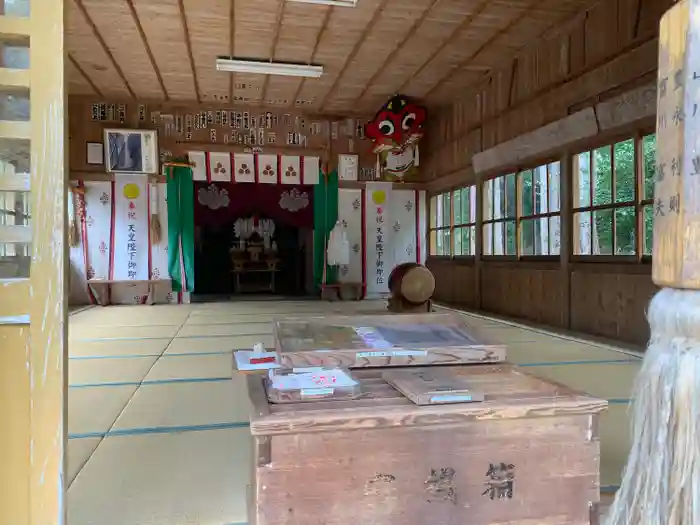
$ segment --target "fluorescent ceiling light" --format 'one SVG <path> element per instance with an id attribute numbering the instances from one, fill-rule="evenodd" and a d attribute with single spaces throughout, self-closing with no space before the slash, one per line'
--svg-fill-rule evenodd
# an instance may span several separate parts
<path id="1" fill-rule="evenodd" d="M 317 78 L 321 77 L 323 73 L 323 66 L 288 63 L 222 58 L 217 58 L 216 63 L 216 67 L 218 71 L 245 73 L 275 75 Z"/>
<path id="2" fill-rule="evenodd" d="M 333 6 L 346 7 L 355 7 L 357 3 L 357 0 L 286 0 L 289 2 L 305 3 L 325 5 Z"/>

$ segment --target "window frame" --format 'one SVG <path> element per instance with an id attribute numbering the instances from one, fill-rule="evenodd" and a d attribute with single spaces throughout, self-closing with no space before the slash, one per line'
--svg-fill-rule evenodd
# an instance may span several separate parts
<path id="1" fill-rule="evenodd" d="M 503 170 L 499 173 L 487 177 L 482 180 L 482 200 L 481 204 L 482 222 L 482 230 L 481 257 L 486 260 L 507 261 L 555 261 L 561 259 L 561 239 L 565 233 L 561 230 L 562 202 L 562 170 L 562 155 L 554 155 L 549 157 L 508 170 Z M 558 216 L 560 220 L 560 254 L 527 255 L 522 254 L 521 234 L 523 221 Z M 522 214 L 522 181 L 521 174 L 528 171 L 534 173 L 536 169 L 543 166 L 547 166 L 547 181 L 548 211 L 544 212 L 525 215 Z M 484 248 L 487 237 L 486 232 L 486 225 L 501 223 L 507 228 L 506 223 L 514 223 L 515 247 L 515 253 L 506 254 L 508 241 L 507 231 L 504 237 L 504 254 L 493 254 L 495 237 L 492 232 L 491 239 L 492 243 L 491 252 L 487 254 Z M 503 216 L 498 218 L 488 218 L 485 204 L 485 198 L 488 194 L 487 183 L 500 178 L 504 179 L 504 186 L 505 200 L 503 206 Z M 549 198 L 549 186 L 550 166 L 555 163 L 559 163 L 559 199 L 558 210 L 554 212 L 549 211 L 550 207 Z M 515 190 L 514 198 L 515 212 L 514 216 L 507 216 L 508 203 L 507 194 L 507 180 L 508 176 L 514 176 Z M 492 192 L 490 207 L 495 209 L 495 192 Z M 533 195 L 533 212 L 534 210 L 534 193 Z"/>
<path id="2" fill-rule="evenodd" d="M 567 155 L 570 169 L 570 187 L 569 196 L 571 200 L 569 210 L 570 223 L 569 227 L 571 243 L 569 252 L 572 262 L 589 263 L 651 264 L 651 255 L 644 254 L 645 235 L 644 222 L 645 208 L 652 206 L 653 211 L 654 197 L 645 199 L 644 139 L 655 134 L 655 127 L 643 127 L 636 130 L 619 133 L 588 143 L 575 149 Z M 577 213 L 590 212 L 593 222 L 593 212 L 603 210 L 612 210 L 612 254 L 576 254 L 579 230 L 576 219 Z M 615 164 L 615 144 L 633 140 L 634 148 L 633 156 L 634 166 L 634 199 L 629 201 L 615 202 L 616 181 Z M 594 205 L 593 200 L 594 184 L 593 151 L 609 146 L 611 154 L 611 192 L 610 203 Z M 616 232 L 615 210 L 634 206 L 635 218 L 635 254 L 615 254 Z M 583 153 L 589 153 L 590 172 L 589 191 L 589 206 L 578 206 L 578 158 Z"/>
<path id="3" fill-rule="evenodd" d="M 428 195 L 429 210 L 428 211 L 428 256 L 432 258 L 447 259 L 475 259 L 476 253 L 469 255 L 455 254 L 455 232 L 471 227 L 473 228 L 473 233 L 476 240 L 476 233 L 478 206 L 477 191 L 476 184 L 468 184 L 464 186 L 460 186 Z M 474 196 L 473 200 L 474 208 L 470 210 L 470 218 L 473 217 L 473 221 L 455 223 L 455 193 L 465 190 L 469 190 L 468 195 L 473 191 Z M 441 232 L 449 231 L 449 254 L 437 254 L 433 253 L 433 232 L 436 232 L 436 239 L 435 246 L 437 246 L 437 235 Z M 443 218 L 448 213 L 448 223 L 445 225 L 438 225 L 438 221 L 437 210 L 433 210 L 433 198 L 437 200 L 442 199 L 444 195 L 449 195 L 449 210 L 442 209 Z M 474 243 L 475 253 L 478 247 L 475 239 Z M 435 226 L 431 225 L 434 217 L 435 222 Z"/>

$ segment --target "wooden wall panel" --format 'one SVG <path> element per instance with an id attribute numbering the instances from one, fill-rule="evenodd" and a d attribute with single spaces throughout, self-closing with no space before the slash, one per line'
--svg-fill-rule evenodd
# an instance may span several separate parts
<path id="1" fill-rule="evenodd" d="M 646 308 L 652 296 L 658 289 L 652 282 L 648 272 L 632 274 L 622 273 L 620 268 L 604 268 L 592 263 L 587 270 L 572 271 L 571 290 L 571 330 L 614 339 L 637 345 L 645 345 L 649 336 L 649 330 L 645 315 Z"/>
<path id="2" fill-rule="evenodd" d="M 657 36 L 659 19 L 675 0 L 606 0 L 561 25 L 558 30 L 534 42 L 501 69 L 488 73 L 480 84 L 465 92 L 462 98 L 431 113 L 425 141 L 421 151 L 422 175 L 432 194 L 478 182 L 471 162 L 475 153 L 489 149 L 579 111 L 640 87 L 641 96 L 646 96 L 648 83 L 654 83 L 657 64 Z M 550 266 L 528 262 L 499 262 L 484 260 L 479 265 L 479 280 L 468 290 L 457 284 L 457 268 L 465 267 L 462 261 L 428 260 L 436 274 L 438 299 L 449 302 L 474 304 L 473 308 L 643 345 L 649 335 L 644 312 L 650 298 L 656 289 L 651 281 L 649 265 L 592 263 L 568 265 L 557 261 Z M 623 130 L 631 134 L 637 129 L 648 130 L 653 121 L 651 117 L 631 124 L 603 130 L 590 140 L 607 140 Z M 569 144 L 561 147 L 562 156 L 569 148 L 582 146 Z M 481 302 L 471 292 L 481 288 Z"/>
<path id="3" fill-rule="evenodd" d="M 72 173 L 104 173 L 104 166 L 89 166 L 86 161 L 86 142 L 102 142 L 104 129 L 126 127 L 158 130 L 158 140 L 161 153 L 165 151 L 177 156 L 185 155 L 189 151 L 236 151 L 251 147 L 224 142 L 223 135 L 232 133 L 234 129 L 227 125 L 212 123 L 201 129 L 193 129 L 191 141 L 184 140 L 185 135 L 168 130 L 160 115 L 181 116 L 184 124 L 185 115 L 206 111 L 226 110 L 244 112 L 257 116 L 269 111 L 278 117 L 278 125 L 268 131 L 276 132 L 275 143 L 262 146 L 264 153 L 317 156 L 328 163 L 331 169 L 335 169 L 338 154 L 350 153 L 359 154 L 360 168 L 371 169 L 376 166 L 376 156 L 372 155 L 370 142 L 355 135 L 355 126 L 350 126 L 346 120 L 336 120 L 338 134 L 336 140 L 331 137 L 332 121 L 326 117 L 316 116 L 293 110 L 259 109 L 229 105 L 204 104 L 199 106 L 190 106 L 172 103 L 144 104 L 146 115 L 144 122 L 139 119 L 139 102 L 125 102 L 126 112 L 124 122 L 92 121 L 92 104 L 97 103 L 114 105 L 116 111 L 121 101 L 99 100 L 92 97 L 71 97 L 69 101 L 70 165 Z M 287 132 L 296 132 L 307 137 L 307 145 L 287 145 Z M 312 124 L 317 124 L 323 131 L 318 134 L 311 134 Z M 210 140 L 210 129 L 217 130 L 217 139 L 215 143 Z M 286 114 L 293 126 L 285 126 L 283 121 Z M 357 123 L 363 123 L 369 120 L 369 116 L 363 119 L 357 119 Z M 155 125 L 151 119 L 156 118 Z M 297 126 L 297 118 L 301 119 Z"/>

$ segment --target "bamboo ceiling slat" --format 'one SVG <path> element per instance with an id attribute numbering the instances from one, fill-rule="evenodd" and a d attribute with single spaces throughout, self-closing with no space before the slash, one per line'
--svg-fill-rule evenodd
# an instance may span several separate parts
<path id="1" fill-rule="evenodd" d="M 354 8 L 335 8 L 328 22 L 327 29 L 322 36 L 316 55 L 316 61 L 324 65 L 324 75 L 319 79 L 306 79 L 298 97 L 301 100 L 315 100 L 311 107 L 319 110 L 324 99 L 340 76 L 348 59 L 365 33 L 368 26 L 376 15 L 383 0 L 363 0 Z"/>
<path id="2" fill-rule="evenodd" d="M 137 27 L 126 2 L 122 0 L 106 3 L 101 0 L 81 0 L 86 11 L 98 30 L 114 59 L 120 66 L 129 85 L 139 96 L 152 99 L 159 99 L 163 97 L 156 74 L 151 64 Z M 124 41 L 131 42 L 130 46 L 121 45 Z"/>
<path id="3" fill-rule="evenodd" d="M 469 89 L 478 89 L 479 78 L 475 78 L 466 71 L 470 67 L 480 68 L 488 64 L 492 68 L 502 66 L 504 62 L 519 54 L 530 44 L 573 16 L 580 11 L 581 5 L 577 0 L 546 0 L 537 4 L 536 8 L 530 10 L 527 18 L 521 20 L 508 31 L 500 34 L 496 41 L 470 60 L 468 66 L 444 79 L 440 84 L 434 87 L 430 97 L 436 100 L 444 100 L 459 90 L 464 91 L 465 86 Z M 494 56 L 489 49 L 498 48 L 501 42 L 507 42 L 509 46 L 500 48 L 500 54 Z M 532 65 L 536 73 L 538 68 L 543 68 L 546 64 L 536 63 Z M 528 78 L 524 73 L 521 66 L 521 72 L 518 78 Z M 513 52 L 512 47 L 517 44 L 518 48 Z"/>
<path id="4" fill-rule="evenodd" d="M 216 57 L 228 55 L 230 34 L 229 27 L 230 0 L 184 0 L 184 6 L 187 19 L 196 73 L 198 80 L 203 101 L 210 101 L 225 100 L 229 92 L 229 73 L 216 71 Z"/>
<path id="5" fill-rule="evenodd" d="M 66 44 L 67 50 L 100 91 L 121 98 L 130 98 L 129 90 L 109 55 L 100 42 L 91 25 L 77 5 L 74 0 L 67 3 L 68 12 L 66 25 L 67 33 Z"/>
<path id="6" fill-rule="evenodd" d="M 234 0 L 236 8 L 236 23 L 235 46 L 237 57 L 243 58 L 269 60 L 270 49 L 276 30 L 276 18 L 280 4 L 284 0 L 257 0 L 253 2 L 246 0 Z M 242 101 L 255 105 L 261 105 L 263 87 L 265 83 L 265 75 L 235 74 L 234 94 Z"/>
<path id="7" fill-rule="evenodd" d="M 459 0 L 446 0 L 439 3 L 428 16 L 424 22 L 416 31 L 414 35 L 397 54 L 394 63 L 387 64 L 385 70 L 367 90 L 367 95 L 372 101 L 384 99 L 386 93 L 402 91 L 409 95 L 415 95 L 401 88 L 409 83 L 413 76 L 420 73 L 451 40 L 457 37 L 459 33 L 470 25 L 473 18 L 486 7 L 490 0 L 482 0 L 466 2 Z"/>
<path id="8" fill-rule="evenodd" d="M 485 42 L 495 37 L 514 20 L 527 11 L 527 6 L 523 7 L 518 2 L 513 6 L 504 6 L 491 1 L 488 6 L 476 16 L 470 25 L 426 67 L 407 84 L 405 90 L 422 98 L 442 79 L 449 75 L 452 70 L 467 62 L 481 49 Z"/>
<path id="9" fill-rule="evenodd" d="M 91 81 L 84 73 L 79 65 L 76 64 L 72 59 L 70 55 L 68 55 L 68 60 L 65 61 L 66 67 L 66 76 L 69 90 L 72 94 L 85 95 L 99 95 Z"/>
<path id="10" fill-rule="evenodd" d="M 188 54 L 180 12 L 177 0 L 134 0 L 134 6 L 140 21 L 169 96 L 173 100 L 196 101 L 196 94 L 194 80 L 188 58 Z"/>
<path id="11" fill-rule="evenodd" d="M 179 102 L 230 102 L 307 109 L 313 112 L 354 114 L 372 112 L 396 92 L 427 99 L 428 104 L 447 102 L 454 92 L 477 88 L 487 72 L 506 63 L 525 47 L 562 21 L 592 5 L 596 0 L 472 0 L 359 0 L 355 9 L 272 0 L 68 0 L 68 78 L 70 93 L 124 99 L 131 95 L 144 100 L 171 100 Z M 216 56 L 231 55 L 241 58 L 323 64 L 325 74 L 319 79 L 224 73 L 215 69 Z M 542 77 L 554 74 L 541 65 Z"/>
<path id="12" fill-rule="evenodd" d="M 281 23 L 278 40 L 275 51 L 275 60 L 304 63 L 313 63 L 315 49 L 321 32 L 332 8 L 317 5 L 301 3 L 287 3 Z M 302 79 L 296 79 L 270 76 L 268 83 L 268 89 L 265 102 L 275 106 L 281 105 L 292 106 L 296 101 L 296 94 L 302 83 Z M 304 101 L 305 105 L 313 101 Z"/>
<path id="13" fill-rule="evenodd" d="M 432 0 L 390 0 L 379 17 L 371 32 L 361 45 L 355 58 L 345 71 L 342 81 L 327 102 L 326 108 L 330 110 L 343 109 L 351 105 L 360 95 L 369 81 L 382 66 L 387 58 L 406 38 L 414 23 L 421 18 L 425 11 L 430 5 Z"/>

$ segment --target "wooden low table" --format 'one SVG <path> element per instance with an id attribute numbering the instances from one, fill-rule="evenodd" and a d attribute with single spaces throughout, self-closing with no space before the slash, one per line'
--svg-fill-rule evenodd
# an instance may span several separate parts
<path id="1" fill-rule="evenodd" d="M 382 379 L 382 369 L 354 370 L 355 375 L 361 382 L 364 393 L 354 399 L 278 404 L 268 402 L 262 376 L 247 375 L 249 397 L 252 402 L 251 431 L 254 437 L 254 481 L 249 490 L 248 521 L 251 525 L 339 525 L 362 524 L 383 525 L 488 525 L 492 524 L 587 525 L 598 522 L 600 447 L 598 433 L 598 417 L 608 403 L 531 375 L 506 362 L 494 365 L 446 366 L 469 380 L 486 398 L 484 402 L 421 406 L 414 404 Z"/>
<path id="2" fill-rule="evenodd" d="M 250 268 L 236 269 L 232 270 L 234 277 L 234 293 L 251 292 L 267 292 L 276 293 L 276 275 L 280 270 L 276 268 Z M 267 283 L 260 285 L 247 285 L 241 282 L 241 277 L 246 275 L 268 275 L 269 279 Z"/>
<path id="3" fill-rule="evenodd" d="M 114 285 L 125 285 L 148 284 L 148 292 L 146 304 L 151 305 L 155 304 L 155 287 L 158 285 L 171 283 L 171 279 L 136 280 L 112 280 L 92 279 L 87 281 L 88 286 L 94 295 L 97 302 L 100 306 L 106 306 L 111 304 L 111 287 Z"/>

